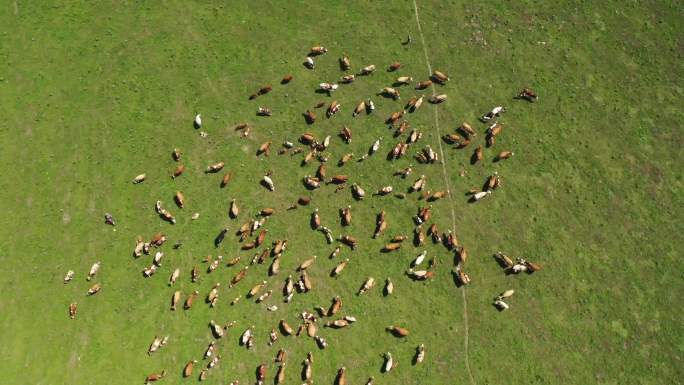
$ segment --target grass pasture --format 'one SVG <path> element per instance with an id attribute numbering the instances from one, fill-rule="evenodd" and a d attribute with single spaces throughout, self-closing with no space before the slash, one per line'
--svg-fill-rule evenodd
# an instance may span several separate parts
<path id="1" fill-rule="evenodd" d="M 684 376 L 684 329 L 679 311 L 684 286 L 679 257 L 683 250 L 682 122 L 684 45 L 681 2 L 554 2 L 417 2 L 424 43 L 417 26 L 413 2 L 213 2 L 68 2 L 8 1 L 0 6 L 0 163 L 4 165 L 0 185 L 0 262 L 5 271 L 0 281 L 0 384 L 139 384 L 149 372 L 168 370 L 162 384 L 190 383 L 180 375 L 187 360 L 200 359 L 211 337 L 208 320 L 238 322 L 217 345 L 222 358 L 205 383 L 253 383 L 256 366 L 269 363 L 268 383 L 273 383 L 275 352 L 282 347 L 289 353 L 286 384 L 300 384 L 301 360 L 313 350 L 315 384 L 332 384 L 337 368 L 347 366 L 347 384 L 363 384 L 370 375 L 380 384 L 679 384 Z M 453 256 L 440 245 L 427 244 L 428 256 L 438 256 L 435 280 L 413 283 L 402 274 L 421 249 L 407 245 L 392 255 L 378 252 L 391 235 L 414 232 L 411 218 L 423 203 L 414 192 L 402 200 L 390 196 L 354 201 L 348 188 L 336 194 L 330 185 L 308 193 L 301 183 L 302 176 L 315 173 L 317 162 L 301 167 L 302 155 L 276 155 L 280 143 L 306 132 L 332 137 L 328 175 L 347 174 L 369 193 L 386 184 L 403 191 L 422 173 L 432 191 L 451 188 L 450 197 L 433 203 L 433 219 L 443 231 L 451 227 L 470 255 L 465 267 L 473 283 L 459 289 L 453 284 Z M 432 95 L 404 85 L 399 102 L 373 95 L 402 74 L 422 81 L 429 75 L 425 52 L 432 68 L 451 74 L 451 81 L 435 90 L 450 97 L 443 105 L 426 105 L 406 119 L 425 134 L 408 155 L 428 144 L 443 155 L 444 164 L 420 165 L 410 156 L 389 163 L 384 157 L 396 140 L 383 121 L 415 94 Z M 262 207 L 274 207 L 277 213 L 266 222 L 268 240 L 289 239 L 280 274 L 268 279 L 275 296 L 259 306 L 245 299 L 231 307 L 230 301 L 267 277 L 267 264 L 252 266 L 244 282 L 228 290 L 228 281 L 255 253 L 242 250 L 233 232 Z M 320 351 L 309 337 L 281 337 L 274 347 L 267 347 L 268 332 L 282 317 L 295 326 L 301 311 L 328 305 L 335 294 L 343 298 L 343 314 L 354 314 L 360 321 L 345 330 L 318 329 L 331 346 Z M 333 247 L 307 225 L 315 206 L 334 234 L 351 234 L 360 240 L 358 250 L 341 252 L 351 263 L 338 279 L 327 277 L 338 261 L 327 259 Z M 163 265 L 151 279 L 140 275 L 151 257 L 131 258 L 136 235 L 168 234 Z M 485 126 L 476 119 L 498 103 L 509 109 L 499 120 L 507 127 L 480 164 L 468 163 L 474 146 L 483 143 Z M 312 254 L 319 257 L 310 271 L 315 288 L 284 305 L 280 291 L 286 275 Z M 342 74 L 336 61 L 344 52 L 351 58 L 353 70 L 375 63 L 378 72 L 341 87 L 331 97 L 313 92 L 321 81 L 336 81 Z M 499 250 L 540 263 L 545 268 L 534 275 L 506 276 L 491 256 Z M 188 271 L 207 255 L 243 256 L 238 267 L 222 267 L 191 284 Z M 439 139 L 467 120 L 480 132 L 471 146 L 458 151 Z M 504 186 L 477 204 L 467 204 L 466 192 L 497 171 Z M 318 101 L 340 100 L 342 111 L 329 120 L 320 109 L 316 123 L 307 127 L 301 114 Z M 196 289 L 202 294 L 191 310 L 170 312 L 169 299 L 175 289 L 188 293 Z M 344 153 L 363 154 L 377 137 L 384 138 L 379 152 L 365 161 L 335 166 Z M 100 259 L 102 292 L 86 298 L 88 268 Z M 224 189 L 219 188 L 221 174 L 204 174 L 207 164 L 223 160 L 235 179 Z M 329 47 L 312 72 L 301 66 L 309 47 L 320 44 Z M 505 289 L 516 289 L 509 311 L 496 312 L 490 300 Z M 371 239 L 375 214 L 386 209 L 390 225 L 384 237 Z M 152 209 L 157 198 L 179 218 L 176 226 L 162 222 Z M 237 345 L 239 334 L 252 323 L 258 330 L 253 351 Z M 378 109 L 372 114 L 351 118 L 355 103 L 372 96 Z M 187 172 L 175 181 L 168 177 L 176 165 L 169 152 L 180 147 Z M 535 89 L 541 98 L 536 104 L 511 99 L 524 85 Z M 149 358 L 145 353 L 154 335 L 170 335 L 170 343 Z M 390 323 L 408 326 L 412 335 L 400 341 L 383 331 Z M 218 306 L 212 309 L 202 300 L 215 282 L 222 282 Z M 384 375 L 379 371 L 386 351 L 392 352 L 398 368 Z M 272 171 L 277 191 L 269 193 L 257 183 L 266 171 Z M 313 196 L 310 207 L 284 211 L 301 194 Z M 341 227 L 338 210 L 351 204 L 354 224 Z M 241 138 L 231 127 L 245 120 L 253 125 L 249 138 Z M 354 294 L 369 275 L 379 284 L 363 297 Z M 237 198 L 242 212 L 236 221 L 226 216 L 231 198 Z M 426 345 L 425 363 L 410 365 L 416 345 Z M 344 124 L 353 128 L 353 141 L 346 145 L 336 135 Z M 208 137 L 201 139 L 191 120 L 200 111 Z M 212 243 L 217 232 L 227 226 L 232 230 L 218 250 Z M 395 283 L 395 295 L 384 298 L 380 290 L 387 276 Z M 247 97 L 268 82 L 275 90 L 250 102 Z M 188 198 L 186 209 L 175 208 L 172 197 L 178 189 Z M 404 181 L 391 173 L 411 163 L 415 172 Z M 510 160 L 493 164 L 492 156 L 505 149 L 516 152 Z M 271 156 L 256 157 L 258 145 L 273 140 Z M 166 280 L 176 266 L 182 269 L 181 279 L 170 289 Z M 68 318 L 67 305 L 75 300 L 80 305 L 76 321 Z M 273 109 L 272 118 L 254 115 L 260 104 Z M 77 271 L 74 281 L 65 286 L 61 279 L 69 268 Z M 119 221 L 115 229 L 102 223 L 106 211 Z M 149 180 L 134 186 L 130 179 L 145 171 Z M 395 74 L 384 71 L 393 60 L 404 64 Z M 295 77 L 286 87 L 277 83 L 287 73 Z M 171 245 L 180 238 L 184 247 L 173 251 Z M 281 307 L 275 313 L 264 310 L 271 303 Z M 400 44 L 410 33 L 412 43 Z"/>

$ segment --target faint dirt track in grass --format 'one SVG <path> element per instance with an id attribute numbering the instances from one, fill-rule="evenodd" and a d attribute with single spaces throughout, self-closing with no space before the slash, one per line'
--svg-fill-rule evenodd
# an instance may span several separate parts
<path id="1" fill-rule="evenodd" d="M 435 126 L 437 130 L 437 141 L 441 158 L 441 165 L 445 184 L 447 188 L 452 224 L 452 230 L 455 234 L 456 228 L 456 220 L 453 202 L 453 193 L 449 181 L 446 165 L 447 160 L 444 153 L 441 138 L 441 131 L 439 121 L 439 110 L 436 105 L 433 109 Z M 469 330 L 467 306 L 467 299 L 465 286 L 462 286 L 461 289 L 463 304 L 464 338 L 464 353 L 466 369 L 469 377 L 470 383 L 474 385 L 475 381 L 470 367 L 468 350 L 469 348 Z M 427 47 L 420 22 L 417 1 L 413 0 L 414 11 L 417 27 L 420 37 L 426 64 L 428 71 L 428 76 L 432 75 L 432 67 L 429 58 Z M 433 82 L 432 86 L 432 96 L 436 95 L 436 88 Z"/>

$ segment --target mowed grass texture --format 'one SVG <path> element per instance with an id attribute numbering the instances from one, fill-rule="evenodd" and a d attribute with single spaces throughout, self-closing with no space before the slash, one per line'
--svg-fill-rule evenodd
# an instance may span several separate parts
<path id="1" fill-rule="evenodd" d="M 222 358 L 206 383 L 253 383 L 256 366 L 267 362 L 270 384 L 277 367 L 271 363 L 279 347 L 288 350 L 287 384 L 300 384 L 301 361 L 313 351 L 315 383 L 332 383 L 337 368 L 347 366 L 347 383 L 362 383 L 372 374 L 378 384 L 670 384 L 681 383 L 684 342 L 679 306 L 684 290 L 678 258 L 682 251 L 682 75 L 681 3 L 418 2 L 430 64 L 452 78 L 436 90 L 450 97 L 442 106 L 425 105 L 406 119 L 425 134 L 408 155 L 427 144 L 438 151 L 439 133 L 450 133 L 463 121 L 470 121 L 480 133 L 473 144 L 483 144 L 485 127 L 476 118 L 499 103 L 509 108 L 500 120 L 507 127 L 479 165 L 468 164 L 474 146 L 458 151 L 442 143 L 452 198 L 433 203 L 434 221 L 444 231 L 452 226 L 451 207 L 455 209 L 455 233 L 470 255 L 465 267 L 473 283 L 459 290 L 452 279 L 453 257 L 442 246 L 404 247 L 395 254 L 378 252 L 392 234 L 413 234 L 411 218 L 424 203 L 411 193 L 403 201 L 390 196 L 354 201 L 348 188 L 335 194 L 332 185 L 307 193 L 300 178 L 315 172 L 316 162 L 300 167 L 303 155 L 255 157 L 259 144 L 271 139 L 274 148 L 308 130 L 320 138 L 333 135 L 328 174 L 347 174 L 369 192 L 388 184 L 403 192 L 422 173 L 432 191 L 447 189 L 441 165 L 421 165 L 408 156 L 390 163 L 384 157 L 396 140 L 383 121 L 415 94 L 431 94 L 403 86 L 399 102 L 373 95 L 402 74 L 422 81 L 429 75 L 411 3 L 264 2 L 225 5 L 178 2 L 113 4 L 71 3 L 59 6 L 17 1 L 3 4 L 0 52 L 0 159 L 5 167 L 0 183 L 0 260 L 5 272 L 0 280 L 0 375 L 4 384 L 137 384 L 153 371 L 169 371 L 162 383 L 182 384 L 181 371 L 187 360 L 200 359 L 211 338 L 208 321 L 238 322 L 217 345 Z M 217 250 L 212 239 L 226 226 L 233 232 L 264 206 L 277 209 L 267 223 L 268 241 L 289 239 L 280 274 L 267 280 L 275 296 L 259 306 L 245 299 L 231 308 L 230 301 L 267 277 L 267 264 L 251 266 L 245 281 L 228 290 L 228 281 L 255 253 L 242 251 L 231 234 Z M 331 345 L 321 352 L 309 337 L 281 337 L 274 347 L 267 347 L 268 333 L 282 317 L 295 326 L 301 311 L 328 305 L 334 295 L 341 295 L 344 313 L 360 320 L 345 330 L 318 329 Z M 349 54 L 353 71 L 374 63 L 379 71 L 335 92 L 343 110 L 308 127 L 300 114 L 317 102 L 334 99 L 314 92 L 319 82 L 339 79 L 337 57 Z M 131 257 L 136 235 L 148 238 L 160 230 L 169 236 L 161 269 L 147 280 L 140 273 L 151 259 Z M 307 224 L 315 207 L 335 235 L 350 234 L 359 239 L 359 248 L 330 261 L 331 246 Z M 315 288 L 283 305 L 280 292 L 284 278 L 312 254 L 319 257 L 309 272 Z M 544 270 L 532 275 L 506 276 L 491 256 L 499 250 L 540 263 Z M 422 249 L 437 257 L 436 279 L 413 283 L 402 274 Z M 206 256 L 243 257 L 238 267 L 221 267 L 191 284 L 188 271 Z M 497 170 L 504 186 L 482 202 L 468 205 L 465 193 Z M 171 293 L 198 289 L 201 294 L 191 311 L 169 311 Z M 364 162 L 334 166 L 345 152 L 361 156 L 378 137 L 384 137 L 380 151 Z M 88 268 L 100 259 L 102 292 L 86 298 Z M 219 188 L 221 174 L 204 174 L 207 165 L 221 160 L 235 177 L 227 188 Z M 309 72 L 301 64 L 310 46 L 322 44 L 330 49 Z M 491 305 L 492 298 L 505 289 L 516 289 L 509 311 L 499 313 Z M 385 208 L 390 224 L 385 236 L 372 241 L 374 217 Z M 255 324 L 256 346 L 250 352 L 236 344 L 241 331 Z M 373 114 L 351 118 L 356 102 L 372 96 L 377 108 Z M 168 177 L 176 165 L 169 152 L 180 147 L 187 172 L 175 181 Z M 175 226 L 161 221 L 152 207 L 158 199 L 179 218 Z M 531 86 L 540 96 L 538 103 L 511 100 L 522 86 Z M 222 282 L 218 307 L 211 309 L 202 301 L 215 282 Z M 146 350 L 155 335 L 170 335 L 169 344 L 148 358 Z M 408 327 L 412 335 L 400 341 L 383 331 L 390 323 Z M 341 227 L 337 210 L 351 204 L 354 224 Z M 312 196 L 312 205 L 286 213 L 285 208 L 302 195 Z M 398 367 L 381 375 L 382 355 L 390 350 Z M 249 138 L 241 138 L 231 128 L 243 120 L 253 125 Z M 379 284 L 363 297 L 354 294 L 369 275 Z M 346 145 L 335 135 L 344 124 L 353 129 L 353 143 Z M 351 260 L 339 279 L 327 276 L 342 257 Z M 200 138 L 191 121 L 201 111 L 208 138 Z M 425 363 L 411 366 L 415 346 L 426 344 Z M 270 170 L 277 190 L 269 193 L 257 183 Z M 246 97 L 268 82 L 275 90 L 251 102 Z M 239 220 L 229 220 L 227 210 L 234 197 L 242 207 Z M 388 276 L 395 283 L 395 295 L 383 298 L 380 288 Z M 492 164 L 492 157 L 502 149 L 516 152 L 511 160 Z M 187 196 L 186 209 L 175 208 L 171 198 L 178 189 Z M 403 181 L 390 174 L 413 163 L 415 173 Z M 170 289 L 166 280 L 176 266 L 182 269 L 181 279 Z M 74 300 L 80 305 L 76 321 L 68 318 L 67 305 Z M 274 110 L 270 119 L 254 116 L 260 104 Z M 117 217 L 116 231 L 102 222 L 105 211 Z M 71 268 L 77 273 L 73 283 L 62 285 L 62 276 Z M 393 61 L 401 61 L 403 68 L 392 75 L 384 70 Z M 134 186 L 130 179 L 145 171 L 149 180 Z M 286 73 L 295 77 L 287 87 L 277 84 Z M 181 250 L 170 249 L 175 240 L 184 241 Z M 264 310 L 271 303 L 280 306 L 276 313 Z M 413 43 L 400 45 L 409 33 Z"/>

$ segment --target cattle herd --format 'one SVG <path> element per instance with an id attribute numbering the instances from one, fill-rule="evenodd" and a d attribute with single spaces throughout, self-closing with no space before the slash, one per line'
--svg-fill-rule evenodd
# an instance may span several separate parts
<path id="1" fill-rule="evenodd" d="M 276 154 L 302 154 L 302 166 L 316 161 L 318 165 L 315 175 L 306 175 L 302 181 L 304 194 L 281 212 L 272 208 L 264 208 L 240 225 L 235 234 L 241 244 L 241 249 L 257 251 L 249 262 L 238 256 L 224 261 L 222 256 L 204 258 L 208 274 L 222 266 L 234 267 L 237 271 L 226 284 L 216 283 L 205 296 L 209 307 L 215 307 L 220 295 L 237 286 L 248 274 L 251 265 L 269 263 L 265 279 L 244 293 L 245 299 L 264 304 L 278 292 L 282 292 L 283 307 L 290 303 L 295 295 L 311 291 L 314 285 L 307 271 L 316 263 L 316 256 L 303 260 L 294 270 L 280 275 L 280 262 L 287 250 L 288 239 L 278 239 L 266 229 L 266 219 L 274 215 L 286 215 L 291 210 L 304 209 L 312 203 L 313 191 L 329 185 L 339 192 L 350 184 L 350 200 L 372 199 L 376 196 L 393 195 L 404 200 L 408 194 L 417 193 L 419 200 L 425 202 L 412 219 L 415 224 L 412 241 L 405 235 L 392 236 L 382 247 L 381 252 L 391 253 L 411 243 L 418 247 L 430 242 L 443 245 L 454 257 L 454 276 L 459 285 L 468 285 L 471 279 L 464 269 L 468 253 L 452 231 L 441 232 L 435 223 L 430 223 L 432 212 L 430 202 L 445 198 L 452 199 L 448 190 L 428 191 L 426 175 L 420 175 L 407 187 L 407 193 L 400 192 L 391 185 L 381 186 L 367 194 L 363 186 L 345 174 L 327 175 L 326 166 L 330 160 L 327 149 L 333 145 L 331 136 L 320 139 L 311 133 L 303 133 L 299 139 L 301 146 L 286 140 Z M 260 335 L 267 336 L 268 346 L 276 344 L 280 336 L 309 336 L 318 350 L 328 347 L 326 339 L 318 334 L 318 326 L 334 329 L 346 328 L 358 321 L 354 315 L 341 315 L 343 300 L 336 295 L 328 308 L 303 309 L 295 326 L 282 319 L 269 330 L 256 330 L 253 325 L 243 329 L 238 344 L 250 350 Z M 434 70 L 429 78 L 415 83 L 416 96 L 412 96 L 403 108 L 391 114 L 386 122 L 397 141 L 387 155 L 389 161 L 406 155 L 410 147 L 417 147 L 423 133 L 411 128 L 405 117 L 418 111 L 426 98 L 428 103 L 439 104 L 447 100 L 447 94 L 437 94 L 435 84 L 444 85 L 450 78 L 442 72 Z M 181 371 L 183 377 L 197 376 L 204 381 L 221 359 L 218 342 L 235 326 L 235 321 L 224 324 L 209 320 L 210 331 L 214 338 L 204 349 L 202 365 L 197 359 L 187 360 Z M 331 278 L 341 275 L 351 260 L 338 258 L 343 248 L 356 249 L 359 239 L 347 234 L 336 236 L 325 226 L 318 209 L 312 209 L 310 219 L 311 230 L 320 232 L 333 250 L 329 257 L 338 261 L 330 273 Z M 142 237 L 136 239 L 133 254 L 136 259 L 151 254 L 150 264 L 142 270 L 143 277 L 151 277 L 159 271 L 164 255 L 163 247 L 168 239 L 164 233 L 157 233 L 147 240 Z M 443 136 L 440 140 L 459 149 L 474 147 L 470 163 L 483 162 L 485 155 L 483 144 L 475 145 L 479 130 L 463 121 L 454 132 Z M 376 72 L 375 65 L 366 65 L 356 74 L 350 74 L 351 60 L 345 55 L 338 60 L 344 74 L 338 83 L 320 83 L 318 92 L 333 94 L 341 84 L 350 84 Z M 405 272 L 407 278 L 413 280 L 430 280 L 435 278 L 435 257 L 429 258 L 424 250 L 417 255 Z M 484 147 L 493 147 L 504 126 L 496 119 L 507 110 L 497 105 L 479 119 L 486 125 Z M 512 258 L 498 251 L 494 256 L 506 273 L 515 274 L 537 272 L 540 266 L 523 258 Z M 342 104 L 335 100 L 330 103 L 318 103 L 302 113 L 306 124 L 314 124 L 321 114 L 331 118 L 342 111 Z M 171 294 L 170 311 L 189 310 L 200 295 L 198 290 L 187 293 L 175 291 Z M 501 185 L 500 175 L 495 173 L 487 178 L 482 189 L 473 189 L 467 192 L 472 203 L 491 195 Z M 396 100 L 400 99 L 400 92 L 414 81 L 411 76 L 399 76 L 392 85 L 381 89 L 376 96 Z M 273 382 L 280 385 L 285 381 L 288 359 L 286 349 L 279 349 L 275 355 Z M 340 168 L 353 160 L 361 162 L 379 151 L 383 138 L 378 138 L 361 157 L 345 152 L 336 164 Z M 427 165 L 440 163 L 440 155 L 426 144 L 413 155 L 417 162 Z M 374 239 L 383 236 L 388 226 L 388 214 L 382 209 L 376 217 L 373 231 L 367 236 Z M 224 171 L 225 162 L 208 164 L 204 172 L 208 174 L 224 173 L 219 184 L 222 188 L 232 183 L 233 175 Z M 313 383 L 314 356 L 310 351 L 303 361 L 300 375 L 305 384 Z M 328 53 L 326 47 L 312 47 L 303 65 L 310 70 L 316 69 L 316 57 Z M 172 180 L 181 177 L 186 170 L 181 150 L 173 149 L 171 156 L 178 164 L 171 174 Z M 155 211 L 161 220 L 176 224 L 176 216 L 160 201 L 155 201 Z M 357 103 L 351 115 L 372 114 L 376 107 L 370 97 Z M 508 299 L 514 294 L 514 290 L 507 290 L 494 298 L 492 306 L 501 311 L 509 308 Z M 270 172 L 261 177 L 259 183 L 269 191 L 277 191 L 277 178 Z M 405 338 L 410 332 L 405 325 L 389 325 L 384 330 L 397 338 Z M 270 365 L 263 363 L 255 367 L 256 384 L 265 384 Z M 351 205 L 346 205 L 339 210 L 341 226 L 351 225 L 353 218 Z M 363 295 L 379 284 L 374 277 L 366 277 L 360 284 L 357 295 Z M 162 349 L 170 338 L 155 336 L 147 350 L 150 355 Z M 390 352 L 385 352 L 381 372 L 390 372 L 397 364 Z M 416 346 L 412 365 L 422 364 L 427 349 L 421 344 Z M 344 125 L 340 131 L 341 147 L 352 141 L 352 129 Z M 239 201 L 232 199 L 228 215 L 233 221 L 240 217 Z M 515 98 L 535 102 L 538 96 L 526 87 Z M 98 260 L 88 271 L 86 281 L 95 281 L 102 264 Z M 392 172 L 399 181 L 409 178 L 413 171 L 412 166 Z M 257 156 L 269 156 L 273 141 L 266 141 L 258 147 Z M 163 370 L 147 375 L 145 384 L 161 380 L 169 372 Z M 335 377 L 335 385 L 346 385 L 346 367 L 340 367 Z M 185 206 L 187 197 L 179 190 L 172 199 L 180 210 Z M 388 277 L 382 286 L 382 294 L 389 297 L 394 291 L 394 284 Z M 513 157 L 513 151 L 503 150 L 492 157 L 492 161 L 497 162 Z M 252 100 L 269 93 L 273 87 L 266 84 L 248 98 Z M 244 137 L 250 135 L 251 125 L 243 123 L 234 127 Z M 220 231 L 213 241 L 218 247 L 229 234 L 229 228 Z M 103 287 L 98 281 L 87 289 L 87 296 L 95 296 Z M 176 268 L 169 277 L 168 285 L 172 287 L 183 274 Z M 189 273 L 190 282 L 197 282 L 201 273 L 197 264 Z M 78 306 L 75 301 L 68 306 L 69 318 L 76 319 Z M 255 112 L 260 116 L 272 116 L 272 109 L 261 106 Z M 193 120 L 195 129 L 202 130 L 202 116 L 198 113 Z M 394 61 L 387 68 L 388 72 L 400 71 L 402 64 Z M 147 177 L 145 173 L 133 177 L 133 184 L 143 183 Z M 116 222 L 112 214 L 106 213 L 105 223 L 115 227 Z M 279 82 L 283 88 L 293 80 L 293 76 L 287 75 Z M 69 270 L 64 278 L 65 285 L 75 277 L 75 271 Z M 278 305 L 272 304 L 265 307 L 267 311 L 278 312 Z M 432 87 L 433 95 L 427 97 L 419 92 Z M 230 305 L 239 302 L 243 295 L 236 295 Z M 195 212 L 190 217 L 195 221 L 201 215 Z M 366 384 L 372 384 L 374 379 L 371 375 Z M 182 247 L 179 240 L 172 247 Z M 236 380 L 229 383 L 235 385 L 240 382 Z"/>

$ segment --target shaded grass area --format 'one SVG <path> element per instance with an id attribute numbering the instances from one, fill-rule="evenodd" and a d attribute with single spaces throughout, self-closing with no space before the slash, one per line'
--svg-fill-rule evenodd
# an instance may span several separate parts
<path id="1" fill-rule="evenodd" d="M 239 322 L 219 344 L 223 360 L 210 376 L 210 383 L 251 382 L 256 365 L 271 361 L 279 346 L 289 350 L 288 383 L 294 383 L 306 352 L 314 350 L 316 383 L 332 383 L 336 368 L 347 365 L 349 382 L 360 383 L 373 374 L 379 382 L 432 383 L 468 382 L 464 364 L 462 299 L 451 278 L 452 258 L 442 247 L 427 246 L 430 255 L 438 255 L 437 280 L 421 284 L 408 281 L 401 274 L 420 249 L 406 247 L 396 254 L 380 254 L 378 250 L 390 235 L 412 232 L 411 217 L 422 204 L 413 194 L 404 201 L 389 197 L 352 201 L 349 189 L 335 194 L 331 185 L 314 192 L 312 206 L 284 214 L 285 207 L 305 193 L 300 178 L 315 171 L 315 165 L 299 166 L 301 156 L 254 157 L 261 142 L 293 140 L 304 131 L 335 136 L 344 123 L 352 127 L 355 137 L 349 146 L 333 138 L 332 162 L 349 151 L 361 156 L 376 138 L 383 136 L 382 151 L 364 162 L 329 167 L 329 174 L 346 173 L 370 192 L 388 183 L 404 190 L 419 174 L 426 174 L 430 190 L 445 189 L 439 165 L 423 166 L 407 158 L 389 164 L 383 157 L 395 141 L 382 122 L 415 92 L 403 87 L 399 103 L 375 97 L 377 113 L 352 119 L 354 105 L 390 83 L 396 74 L 384 73 L 384 66 L 397 59 L 404 64 L 400 72 L 421 80 L 427 76 L 410 3 L 344 5 L 333 3 L 268 3 L 227 6 L 169 3 L 163 7 L 72 4 L 60 7 L 20 3 L 4 5 L 0 70 L 2 163 L 8 166 L 0 182 L 3 209 L 0 260 L 8 273 L 0 281 L 5 294 L 0 302 L 0 369 L 8 383 L 22 383 L 27 376 L 39 383 L 136 383 L 153 370 L 169 369 L 168 383 L 179 383 L 183 363 L 200 356 L 210 339 L 208 320 Z M 681 3 L 553 5 L 505 4 L 418 3 L 432 66 L 449 73 L 453 79 L 438 90 L 449 95 L 447 104 L 424 107 L 407 119 L 426 134 L 418 145 L 438 145 L 431 108 L 439 108 L 441 129 L 449 132 L 463 120 L 472 121 L 499 102 L 509 107 L 501 119 L 507 128 L 480 166 L 467 164 L 472 150 L 445 149 L 457 219 L 456 234 L 469 251 L 468 271 L 474 282 L 467 289 L 470 330 L 470 363 L 476 383 L 677 383 L 681 377 L 682 329 L 675 308 L 683 288 L 676 260 L 682 245 L 677 223 L 682 216 L 681 153 Z M 278 210 L 268 222 L 269 240 L 288 238 L 282 273 L 269 283 L 277 293 L 287 272 L 312 255 L 320 256 L 310 273 L 316 289 L 286 305 L 271 299 L 282 308 L 273 314 L 246 300 L 231 308 L 228 302 L 265 278 L 267 265 L 252 267 L 245 282 L 230 290 L 223 288 L 217 309 L 198 302 L 190 312 L 168 312 L 169 297 L 175 289 L 206 293 L 216 281 L 226 285 L 238 267 L 222 267 L 191 285 L 188 271 L 206 255 L 242 256 L 242 267 L 254 253 L 240 252 L 233 236 L 216 251 L 211 242 L 221 228 L 235 229 L 263 206 Z M 295 325 L 297 312 L 323 305 L 338 293 L 344 301 L 343 312 L 361 320 L 346 331 L 320 330 L 331 346 L 319 353 L 309 338 L 281 338 L 274 348 L 266 348 L 267 333 L 281 317 Z M 337 57 L 344 52 L 351 56 L 353 70 L 374 62 L 379 72 L 338 90 L 334 97 L 344 105 L 340 115 L 307 127 L 300 113 L 318 101 L 332 99 L 312 92 L 319 82 L 338 79 Z M 336 262 L 326 259 L 333 248 L 307 226 L 312 208 L 319 207 L 326 226 L 360 238 L 360 249 L 341 253 L 351 263 L 337 280 L 326 277 Z M 185 243 L 177 252 L 165 246 L 166 258 L 157 276 L 142 280 L 141 269 L 150 262 L 129 257 L 136 234 L 148 237 L 159 230 Z M 532 276 L 505 276 L 490 255 L 499 250 L 540 262 L 545 270 Z M 503 177 L 504 188 L 476 205 L 466 204 L 465 191 L 478 186 L 495 170 Z M 353 295 L 367 276 L 395 281 L 396 295 L 383 299 L 378 287 L 363 298 Z M 84 275 L 95 260 L 102 260 L 102 293 L 86 299 Z M 307 48 L 320 43 L 330 48 L 312 73 L 300 66 Z M 204 175 L 205 166 L 223 160 L 236 177 L 226 189 L 219 189 L 220 175 Z M 374 216 L 380 209 L 387 210 L 391 224 L 384 240 L 370 241 Z M 508 287 L 517 290 L 509 312 L 496 313 L 489 300 Z M 169 154 L 174 147 L 182 148 L 188 172 L 173 182 L 168 176 L 175 166 Z M 259 330 L 254 351 L 237 348 L 238 335 L 251 323 Z M 152 211 L 157 198 L 180 217 L 177 226 L 165 225 Z M 450 226 L 449 201 L 434 202 L 435 220 L 443 230 Z M 527 84 L 542 96 L 536 104 L 510 100 L 516 91 Z M 169 334 L 172 342 L 151 358 L 144 353 L 153 336 Z M 382 331 L 385 326 L 399 323 L 412 329 L 408 340 L 397 340 Z M 400 365 L 390 374 L 380 375 L 381 354 L 390 350 Z M 354 225 L 342 230 L 336 210 L 351 203 Z M 427 346 L 426 364 L 412 368 L 409 360 L 419 342 Z M 268 194 L 257 182 L 267 170 L 273 170 L 277 192 Z M 196 112 L 202 112 L 208 137 L 202 140 L 190 123 Z M 241 140 L 231 127 L 242 120 L 254 124 L 251 136 Z M 413 163 L 417 171 L 407 181 L 398 180 L 389 172 Z M 274 83 L 274 92 L 251 102 L 246 97 L 265 83 Z M 238 222 L 226 218 L 231 198 L 238 198 L 242 211 Z M 506 148 L 517 153 L 510 161 L 492 164 L 492 155 Z M 176 190 L 184 191 L 189 203 L 182 211 L 171 204 Z M 176 266 L 185 274 L 173 290 L 165 282 Z M 106 210 L 120 221 L 115 232 L 101 223 Z M 253 115 L 260 104 L 273 108 L 273 118 L 259 118 Z M 76 281 L 64 287 L 60 280 L 68 268 L 77 271 Z M 79 301 L 78 321 L 68 320 L 67 304 Z M 133 187 L 131 177 L 146 171 L 148 181 Z M 288 72 L 296 77 L 285 87 L 275 84 Z M 410 46 L 400 45 L 406 34 L 414 36 Z M 203 214 L 196 223 L 188 218 L 193 211 Z"/>

